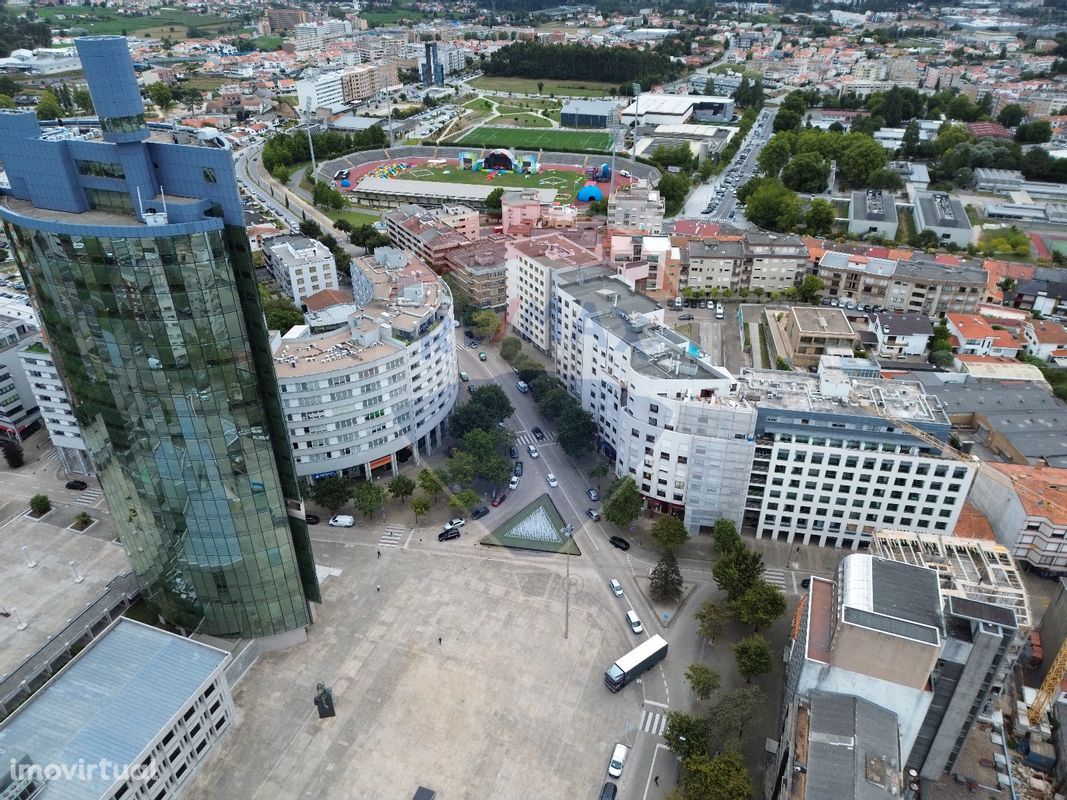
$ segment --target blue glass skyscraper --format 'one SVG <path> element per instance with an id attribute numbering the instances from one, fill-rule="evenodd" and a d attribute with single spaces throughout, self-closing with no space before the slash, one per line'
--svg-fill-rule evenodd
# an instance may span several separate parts
<path id="1" fill-rule="evenodd" d="M 308 600 L 319 600 L 313 559 L 286 431 L 230 152 L 177 142 L 172 131 L 148 129 L 125 37 L 88 37 L 76 41 L 104 141 L 46 140 L 32 111 L 0 111 L 0 153 L 11 187 L 0 200 L 0 210 L 26 283 L 31 288 L 123 544 L 149 601 L 171 624 L 215 635 L 294 637 L 309 621 Z"/>

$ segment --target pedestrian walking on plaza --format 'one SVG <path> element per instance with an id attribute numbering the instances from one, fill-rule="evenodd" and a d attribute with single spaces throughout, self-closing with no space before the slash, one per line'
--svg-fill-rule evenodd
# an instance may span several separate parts
<path id="1" fill-rule="evenodd" d="M 379 549 L 377 552 L 377 557 L 379 560 L 382 556 L 381 552 Z"/>
<path id="2" fill-rule="evenodd" d="M 377 585 L 377 590 L 379 593 L 381 588 L 380 585 Z"/>
<path id="3" fill-rule="evenodd" d="M 659 784 L 659 777 L 658 775 L 654 777 L 654 783 L 657 787 Z"/>
<path id="4" fill-rule="evenodd" d="M 442 643 L 442 637 L 439 637 L 438 642 L 439 640 L 439 645 L 443 644 Z"/>

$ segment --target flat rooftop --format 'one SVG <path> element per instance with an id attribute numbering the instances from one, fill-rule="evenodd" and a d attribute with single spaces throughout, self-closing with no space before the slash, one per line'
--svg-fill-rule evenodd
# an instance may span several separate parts
<path id="1" fill-rule="evenodd" d="M 794 307 L 790 309 L 790 313 L 796 321 L 798 329 L 805 334 L 852 336 L 855 332 L 844 312 L 838 308 L 814 307 Z"/>
<path id="2" fill-rule="evenodd" d="M 511 248 L 521 254 L 548 266 L 559 269 L 599 264 L 602 260 L 593 253 L 560 233 L 553 233 L 530 239 L 523 239 L 512 243 Z"/>
<path id="3" fill-rule="evenodd" d="M 942 593 L 1011 608 L 1022 627 L 1030 627 L 1032 616 L 1024 584 L 1008 549 L 994 541 L 990 541 L 892 530 L 875 532 L 871 552 L 882 558 L 930 569 L 937 573 Z"/>
<path id="4" fill-rule="evenodd" d="M 12 607 L 28 628 L 18 632 L 12 618 L 0 625 L 0 678 L 9 674 L 29 656 L 43 646 L 73 618 L 104 594 L 109 581 L 130 571 L 131 567 L 121 545 L 78 533 L 49 523 L 61 513 L 58 509 L 40 522 L 16 515 L 4 528 L 4 540 L 7 557 L 0 559 L 0 602 L 9 612 Z M 12 498 L 0 511 L 6 519 L 25 503 Z M 73 583 L 70 561 L 74 561 L 84 582 Z M 86 509 L 95 517 L 104 516 L 94 509 Z M 27 566 L 30 558 L 38 564 L 33 569 Z"/>
<path id="5" fill-rule="evenodd" d="M 820 375 L 808 373 L 744 369 L 738 377 L 740 394 L 763 407 L 841 414 L 858 414 L 902 420 L 913 423 L 922 422 L 948 425 L 949 421 L 939 402 L 925 393 L 921 385 L 915 382 L 866 378 L 848 378 L 841 370 L 826 370 Z M 842 392 L 837 396 L 830 394 L 830 390 Z"/>
<path id="6" fill-rule="evenodd" d="M 226 652 L 122 617 L 107 633 L 93 642 L 53 679 L 0 726 L 0 751 L 4 762 L 27 755 L 37 765 L 95 763 L 103 757 L 117 765 L 133 765 L 162 729 L 167 728 L 180 710 L 230 657 Z M 81 779 L 48 782 L 38 800 L 97 800 L 111 787 L 115 777 L 92 773 Z"/>
<path id="7" fill-rule="evenodd" d="M 851 198 L 850 212 L 853 219 L 876 222 L 891 223 L 896 223 L 898 219 L 893 195 L 886 191 L 868 190 L 866 191 L 853 191 Z"/>
<path id="8" fill-rule="evenodd" d="M 564 284 L 560 288 L 579 302 L 585 314 L 595 319 L 602 326 L 629 344 L 631 366 L 639 373 L 662 379 L 690 380 L 701 379 L 733 382 L 733 376 L 722 367 L 714 366 L 707 355 L 692 341 L 648 319 L 647 315 L 659 311 L 659 305 L 649 297 L 633 291 L 623 282 L 613 277 L 601 276 L 575 283 Z"/>
<path id="9" fill-rule="evenodd" d="M 938 576 L 926 568 L 879 558 L 866 554 L 852 554 L 842 562 L 840 591 L 844 622 L 933 645 L 940 645 L 943 622 L 940 606 Z"/>

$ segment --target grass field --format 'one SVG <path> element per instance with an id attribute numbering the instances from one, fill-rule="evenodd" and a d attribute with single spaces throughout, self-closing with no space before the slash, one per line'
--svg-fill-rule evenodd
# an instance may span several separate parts
<path id="1" fill-rule="evenodd" d="M 527 128 L 548 128 L 552 127 L 551 122 L 545 118 L 530 113 L 510 112 L 505 115 L 489 120 L 495 125 L 513 126 Z"/>
<path id="2" fill-rule="evenodd" d="M 611 135 L 597 131 L 571 131 L 518 129 L 489 127 L 483 127 L 470 132 L 460 139 L 460 144 L 474 146 L 492 146 L 533 150 L 544 149 L 562 151 L 598 150 L 607 153 L 611 145 Z"/>
<path id="3" fill-rule="evenodd" d="M 361 17 L 367 20 L 370 27 L 381 27 L 392 26 L 403 20 L 419 21 L 424 18 L 424 14 L 418 11 L 409 9 L 403 9 L 394 11 L 364 11 L 360 13 Z"/>
<path id="4" fill-rule="evenodd" d="M 541 95 L 590 96 L 598 97 L 607 95 L 614 84 L 589 81 L 552 80 L 544 79 Z M 472 86 L 493 91 L 538 95 L 538 79 L 502 77 L 489 77 L 483 75 L 470 82 Z"/>
<path id="5" fill-rule="evenodd" d="M 545 169 L 540 175 L 525 176 L 512 173 L 499 173 L 490 181 L 486 172 L 476 172 L 457 169 L 453 162 L 444 167 L 420 166 L 411 170 L 404 170 L 396 176 L 398 179 L 435 182 L 500 186 L 507 188 L 554 188 L 558 191 L 557 199 L 566 202 L 573 200 L 577 192 L 586 182 L 585 176 L 575 172 Z"/>
<path id="6" fill-rule="evenodd" d="M 228 19 L 216 15 L 196 14 L 172 9 L 145 16 L 119 15 L 116 10 L 97 8 L 91 9 L 81 6 L 43 7 L 36 9 L 38 16 L 49 23 L 54 29 L 81 28 L 95 35 L 115 34 L 144 32 L 157 37 L 168 36 L 173 39 L 185 38 L 186 27 L 198 27 L 208 35 L 217 35 L 222 28 L 240 29 L 240 20 Z"/>
<path id="7" fill-rule="evenodd" d="M 380 220 L 381 215 L 376 213 L 368 213 L 353 211 L 346 211 L 326 210 L 325 213 L 335 222 L 340 219 L 344 219 L 353 226 L 358 226 L 366 224 L 372 224 Z"/>

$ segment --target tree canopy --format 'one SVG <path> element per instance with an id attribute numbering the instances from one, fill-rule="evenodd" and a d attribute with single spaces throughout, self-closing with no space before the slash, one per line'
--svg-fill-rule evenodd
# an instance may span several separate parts
<path id="1" fill-rule="evenodd" d="M 603 505 L 603 516 L 609 521 L 621 527 L 626 526 L 640 515 L 642 501 L 637 486 L 632 477 L 628 476 L 617 482 L 606 498 Z"/>
<path id="2" fill-rule="evenodd" d="M 670 80 L 681 74 L 681 67 L 668 56 L 654 50 L 643 50 L 619 47 L 601 47 L 579 44 L 548 44 L 535 41 L 522 41 L 498 49 L 485 61 L 483 69 L 487 75 L 532 78 L 589 80 L 619 84 L 633 82 L 648 86 Z"/>

